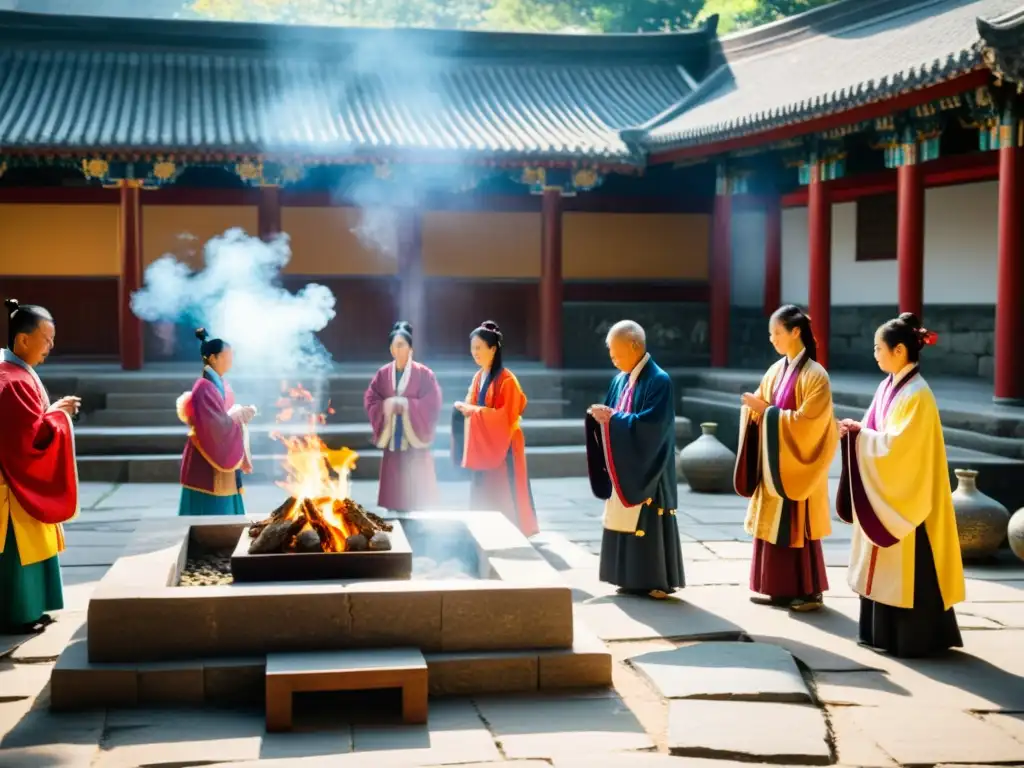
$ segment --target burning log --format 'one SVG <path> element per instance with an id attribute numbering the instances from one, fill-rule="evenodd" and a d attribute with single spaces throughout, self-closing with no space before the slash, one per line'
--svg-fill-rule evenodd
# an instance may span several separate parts
<path id="1" fill-rule="evenodd" d="M 378 531 L 390 531 L 393 527 L 386 523 L 377 516 L 367 511 L 350 499 L 334 501 L 334 512 L 352 526 L 369 541 Z"/>
<path id="2" fill-rule="evenodd" d="M 249 554 L 268 554 L 282 551 L 304 526 L 305 522 L 302 518 L 294 518 L 271 522 L 264 527 L 249 546 Z"/>
<path id="3" fill-rule="evenodd" d="M 266 527 L 272 523 L 285 520 L 296 503 L 296 499 L 290 497 L 271 513 L 269 517 L 261 521 L 251 524 L 248 530 L 249 536 L 255 539 L 259 536 Z"/>

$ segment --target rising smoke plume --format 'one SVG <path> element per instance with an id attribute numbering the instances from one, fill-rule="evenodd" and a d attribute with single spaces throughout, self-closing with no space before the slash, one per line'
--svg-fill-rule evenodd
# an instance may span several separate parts
<path id="1" fill-rule="evenodd" d="M 331 357 L 314 335 L 335 317 L 335 297 L 329 289 L 319 284 L 308 284 L 294 295 L 279 284 L 280 273 L 291 258 L 288 237 L 281 235 L 268 244 L 236 227 L 209 241 L 205 246 L 203 268 L 197 271 L 170 255 L 158 259 L 145 270 L 143 288 L 132 296 L 132 311 L 138 318 L 151 322 L 188 323 L 206 328 L 213 337 L 221 338 L 231 344 L 235 352 L 235 371 L 244 375 L 283 377 L 323 370 L 331 365 Z"/>

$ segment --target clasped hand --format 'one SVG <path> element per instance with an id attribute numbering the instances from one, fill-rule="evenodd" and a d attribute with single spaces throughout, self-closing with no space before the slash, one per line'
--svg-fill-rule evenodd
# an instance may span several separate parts
<path id="1" fill-rule="evenodd" d="M 614 409 L 602 404 L 594 404 L 587 409 L 587 414 L 591 416 L 600 424 L 607 424 L 614 413 Z"/>
<path id="2" fill-rule="evenodd" d="M 81 405 L 81 398 L 74 396 L 65 396 L 51 406 L 51 410 L 59 410 L 64 412 L 70 416 L 76 415 L 80 409 Z"/>
<path id="3" fill-rule="evenodd" d="M 480 410 L 480 406 L 468 404 L 462 401 L 457 401 L 454 405 L 455 409 L 465 416 L 468 416 L 479 411 Z"/>
<path id="4" fill-rule="evenodd" d="M 753 394 L 748 392 L 743 394 L 741 398 L 743 405 L 747 406 L 750 410 L 759 415 L 763 414 L 768 406 L 767 402 Z"/>
<path id="5" fill-rule="evenodd" d="M 844 419 L 839 421 L 837 425 L 838 427 L 839 435 L 841 438 L 848 434 L 856 434 L 860 431 L 861 427 L 860 423 L 851 419 Z"/>

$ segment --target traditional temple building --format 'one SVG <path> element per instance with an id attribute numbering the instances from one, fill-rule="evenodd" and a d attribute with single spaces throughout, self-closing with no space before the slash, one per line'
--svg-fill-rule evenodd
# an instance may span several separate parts
<path id="1" fill-rule="evenodd" d="M 785 300 L 810 306 L 825 361 L 834 368 L 871 368 L 871 332 L 898 308 L 917 312 L 943 336 L 929 370 L 994 379 L 997 399 L 1024 400 L 1021 129 L 1017 100 L 1023 23 L 1014 0 L 842 0 L 833 5 L 748 32 L 719 38 L 714 20 L 691 32 L 637 36 L 540 35 L 442 31 L 304 28 L 212 22 L 93 18 L 0 12 L 0 292 L 47 305 L 57 314 L 63 355 L 117 359 L 128 369 L 180 354 L 174 328 L 149 326 L 132 317 L 127 304 L 147 265 L 168 252 L 197 266 L 203 242 L 235 225 L 266 238 L 286 231 L 294 252 L 283 283 L 323 282 L 338 296 L 338 316 L 321 336 L 338 360 L 380 359 L 390 324 L 400 316 L 417 326 L 417 345 L 428 358 L 465 353 L 467 331 L 487 317 L 504 326 L 509 354 L 573 368 L 601 362 L 607 323 L 628 315 L 644 323 L 662 363 L 758 366 L 768 354 L 764 314 Z"/>

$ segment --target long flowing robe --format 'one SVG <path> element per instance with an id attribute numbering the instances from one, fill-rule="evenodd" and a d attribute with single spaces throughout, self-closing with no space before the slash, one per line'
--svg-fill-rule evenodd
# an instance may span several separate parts
<path id="1" fill-rule="evenodd" d="M 378 505 L 386 509 L 402 511 L 425 508 L 437 500 L 437 483 L 432 451 L 442 400 L 442 392 L 431 369 L 410 359 L 403 371 L 399 372 L 394 362 L 379 368 L 364 395 L 364 407 L 369 418 L 375 446 L 383 451 L 379 482 Z M 395 405 L 400 405 L 401 413 L 396 412 Z"/>
<path id="2" fill-rule="evenodd" d="M 760 417 L 744 405 L 741 411 L 739 443 L 733 483 L 738 494 L 750 498 L 745 524 L 745 531 L 755 538 L 750 578 L 750 590 L 778 599 L 808 598 L 828 590 L 827 574 L 820 540 L 831 533 L 828 473 L 838 442 L 829 378 L 824 368 L 807 357 L 805 349 L 790 362 L 786 357 L 774 364 L 761 380 L 756 396 L 771 404 Z"/>
<path id="3" fill-rule="evenodd" d="M 177 401 L 177 412 L 180 420 L 190 428 L 183 454 L 180 476 L 182 492 L 178 515 L 244 515 L 242 473 L 251 470 L 247 428 L 241 421 L 232 389 L 214 370 L 207 366 L 191 391 L 182 395 Z"/>
<path id="4" fill-rule="evenodd" d="M 516 377 L 506 368 L 487 372 L 480 370 L 474 375 L 465 402 L 481 406 L 479 411 L 466 416 L 453 409 L 452 420 L 452 458 L 455 465 L 471 471 L 470 508 L 476 510 L 497 510 L 503 512 L 528 538 L 539 532 L 532 492 L 527 470 L 525 442 L 520 419 L 527 406 L 527 399 Z"/>
<path id="5" fill-rule="evenodd" d="M 842 473 L 836 503 L 838 517 L 854 526 L 848 579 L 851 588 L 861 596 L 860 640 L 901 657 L 919 656 L 963 644 L 952 606 L 965 599 L 965 583 L 942 428 L 936 401 L 915 363 L 881 383 L 857 433 L 848 433 L 842 440 Z"/>
<path id="6" fill-rule="evenodd" d="M 611 383 L 604 403 L 616 411 L 607 424 L 601 425 L 589 414 L 585 422 L 588 471 L 593 494 L 605 502 L 599 572 L 600 579 L 628 591 L 647 592 L 654 590 L 669 592 L 686 585 L 676 513 L 677 485 L 675 466 L 675 412 L 672 380 L 646 355 L 629 374 L 620 373 Z"/>
<path id="7" fill-rule="evenodd" d="M 62 524 L 77 515 L 79 508 L 78 478 L 72 421 L 65 412 L 51 407 L 49 395 L 35 371 L 6 348 L 0 361 L 0 542 L 0 627 L 15 628 L 37 622 L 46 612 L 63 608 L 63 595 L 58 555 L 66 548 Z"/>

